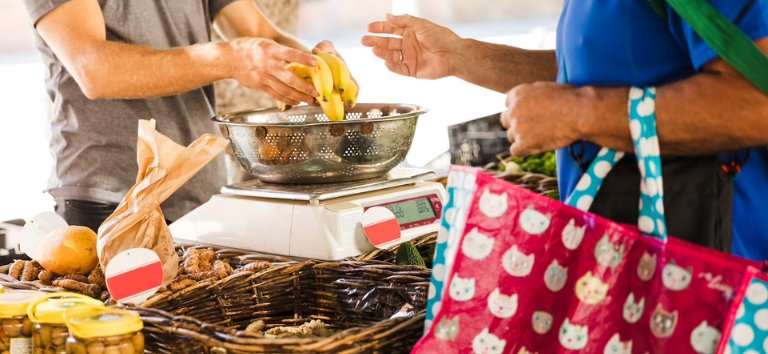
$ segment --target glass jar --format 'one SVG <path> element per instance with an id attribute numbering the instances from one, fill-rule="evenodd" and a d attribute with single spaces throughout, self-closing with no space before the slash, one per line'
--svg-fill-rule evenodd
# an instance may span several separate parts
<path id="1" fill-rule="evenodd" d="M 87 304 L 95 306 L 104 306 L 102 302 L 81 294 L 61 292 L 62 293 L 54 293 L 41 297 L 29 304 L 28 309 L 28 316 L 34 325 L 32 332 L 32 344 L 34 354 L 66 354 L 66 343 L 69 336 L 69 331 L 65 324 L 64 314 L 68 308 L 79 304 Z"/>
<path id="2" fill-rule="evenodd" d="M 144 354 L 144 336 L 141 331 L 144 325 L 137 312 L 89 305 L 76 305 L 65 311 L 65 319 L 70 335 L 66 344 L 66 354 Z"/>
<path id="3" fill-rule="evenodd" d="M 31 338 L 32 330 L 32 323 L 27 314 L 27 308 L 29 304 L 45 294 L 37 292 L 12 292 L 12 293 L 0 293 L 0 354 L 32 354 L 32 342 Z"/>

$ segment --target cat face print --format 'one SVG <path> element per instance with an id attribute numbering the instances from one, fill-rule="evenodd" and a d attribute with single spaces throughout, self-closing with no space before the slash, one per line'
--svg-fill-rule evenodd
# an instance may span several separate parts
<path id="1" fill-rule="evenodd" d="M 641 256 L 638 266 L 637 273 L 639 278 L 643 281 L 649 281 L 653 276 L 655 272 L 656 268 L 656 254 L 652 255 L 646 252 Z"/>
<path id="2" fill-rule="evenodd" d="M 630 293 L 627 298 L 624 305 L 623 310 L 623 318 L 629 323 L 636 323 L 642 316 L 644 309 L 644 298 L 640 298 L 639 301 L 635 302 L 634 294 Z"/>
<path id="3" fill-rule="evenodd" d="M 518 247 L 514 244 L 502 257 L 502 265 L 506 272 L 512 276 L 521 277 L 529 275 L 534 265 L 534 254 L 527 255 L 518 251 Z"/>
<path id="4" fill-rule="evenodd" d="M 538 309 L 534 313 L 532 317 L 532 326 L 535 333 L 543 335 L 547 333 L 551 330 L 553 322 L 553 314 L 549 312 L 542 311 Z"/>
<path id="5" fill-rule="evenodd" d="M 684 268 L 677 266 L 673 258 L 664 266 L 662 274 L 662 281 L 664 286 L 669 289 L 675 291 L 681 291 L 687 289 L 692 280 L 693 267 Z"/>
<path id="6" fill-rule="evenodd" d="M 690 338 L 692 346 L 697 353 L 704 354 L 714 354 L 720 341 L 721 335 L 720 331 L 713 327 L 708 326 L 707 321 L 703 321 L 700 325 L 695 328 L 692 333 Z"/>
<path id="7" fill-rule="evenodd" d="M 543 214 L 535 210 L 534 206 L 530 206 L 522 212 L 519 221 L 520 225 L 524 231 L 532 235 L 540 235 L 546 231 L 550 227 L 551 214 Z"/>
<path id="8" fill-rule="evenodd" d="M 458 335 L 459 329 L 459 319 L 458 314 L 452 318 L 445 317 L 439 322 L 435 328 L 434 333 L 435 337 L 440 340 L 447 341 L 452 341 L 456 339 Z"/>
<path id="9" fill-rule="evenodd" d="M 567 274 L 568 268 L 563 267 L 559 264 L 557 260 L 553 260 L 545 272 L 544 279 L 546 287 L 550 290 L 554 292 L 560 291 L 565 285 L 567 278 Z"/>
<path id="10" fill-rule="evenodd" d="M 495 317 L 502 318 L 510 318 L 516 313 L 518 306 L 518 294 L 513 294 L 509 296 L 502 294 L 498 288 L 492 292 L 488 298 L 488 307 L 490 311 Z"/>
<path id="11" fill-rule="evenodd" d="M 478 260 L 482 260 L 489 256 L 494 247 L 494 239 L 483 234 L 475 228 L 466 235 L 462 245 L 462 251 L 464 255 L 472 259 Z"/>
<path id="12" fill-rule="evenodd" d="M 488 328 L 486 328 L 474 338 L 472 343 L 473 353 L 476 354 L 501 354 L 504 350 L 507 341 L 499 339 L 496 335 L 490 334 Z"/>
<path id="13" fill-rule="evenodd" d="M 674 311 L 670 313 L 663 309 L 662 305 L 658 304 L 651 317 L 650 328 L 653 335 L 659 338 L 665 338 L 672 335 L 678 322 L 678 312 Z"/>
<path id="14" fill-rule="evenodd" d="M 607 296 L 607 292 L 609 288 L 608 284 L 593 276 L 591 271 L 589 271 L 577 281 L 575 291 L 577 298 L 586 304 L 594 305 L 602 301 Z"/>
<path id="15" fill-rule="evenodd" d="M 560 329 L 559 336 L 558 334 L 560 345 L 567 349 L 574 350 L 580 350 L 584 348 L 588 341 L 588 326 L 579 326 L 571 324 L 568 318 L 566 318 L 563 323 Z"/>
<path id="16" fill-rule="evenodd" d="M 624 256 L 625 246 L 624 244 L 615 244 L 610 241 L 607 235 L 604 235 L 598 242 L 594 251 L 594 255 L 598 263 L 604 267 L 613 268 L 617 267 L 621 262 Z"/>
<path id="17" fill-rule="evenodd" d="M 611 337 L 604 350 L 604 354 L 631 354 L 632 348 L 632 341 L 622 342 L 620 340 L 619 334 L 617 333 Z"/>
<path id="18" fill-rule="evenodd" d="M 475 278 L 460 278 L 457 273 L 453 275 L 450 286 L 450 295 L 453 300 L 458 301 L 469 301 L 474 297 L 475 293 Z"/>
<path id="19" fill-rule="evenodd" d="M 503 215 L 507 212 L 508 208 L 508 201 L 506 192 L 499 194 L 495 194 L 486 189 L 481 196 L 478 204 L 481 212 L 485 215 L 490 218 L 497 218 Z"/>
<path id="20" fill-rule="evenodd" d="M 563 230 L 562 235 L 562 241 L 565 247 L 570 250 L 575 250 L 581 243 L 584 237 L 585 233 L 586 225 L 579 227 L 575 227 L 575 222 L 572 218 Z"/>

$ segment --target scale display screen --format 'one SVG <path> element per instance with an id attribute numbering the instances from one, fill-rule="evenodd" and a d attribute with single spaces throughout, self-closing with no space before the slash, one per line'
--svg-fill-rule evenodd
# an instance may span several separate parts
<path id="1" fill-rule="evenodd" d="M 400 225 L 405 225 L 436 218 L 437 216 L 429 197 L 423 197 L 425 198 L 414 199 L 402 202 L 385 205 L 384 207 L 390 210 L 394 215 Z"/>

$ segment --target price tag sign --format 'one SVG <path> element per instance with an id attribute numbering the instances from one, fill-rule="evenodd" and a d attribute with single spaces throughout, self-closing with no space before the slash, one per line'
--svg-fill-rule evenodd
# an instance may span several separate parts
<path id="1" fill-rule="evenodd" d="M 111 260 L 107 266 L 105 274 L 107 286 L 112 297 L 119 303 L 126 303 L 139 304 L 144 302 L 152 295 L 157 292 L 162 285 L 164 274 L 161 261 L 158 256 L 154 251 L 143 248 L 136 248 L 124 251 L 120 253 Z"/>
<path id="2" fill-rule="evenodd" d="M 385 248 L 390 244 L 394 243 L 401 238 L 401 231 L 399 222 L 391 210 L 384 207 L 372 207 L 364 212 L 362 221 L 365 234 L 369 241 L 377 248 Z"/>
<path id="3" fill-rule="evenodd" d="M 22 251 L 32 259 L 37 259 L 37 245 L 47 234 L 56 229 L 68 226 L 67 222 L 62 217 L 55 213 L 51 212 L 45 212 L 35 216 L 25 224 L 21 232 L 19 243 Z"/>

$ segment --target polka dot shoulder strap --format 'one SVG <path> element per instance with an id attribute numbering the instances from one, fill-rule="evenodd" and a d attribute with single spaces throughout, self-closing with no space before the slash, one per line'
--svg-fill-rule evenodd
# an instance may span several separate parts
<path id="1" fill-rule="evenodd" d="M 644 89 L 633 87 L 630 91 L 628 104 L 630 129 L 641 177 L 638 226 L 641 232 L 646 235 L 656 237 L 666 241 L 667 237 L 664 215 L 663 189 L 658 137 L 657 134 L 655 112 L 656 87 L 648 87 Z M 606 176 L 623 156 L 623 152 L 602 148 L 598 155 L 581 178 L 566 204 L 584 211 L 588 211 Z"/>

